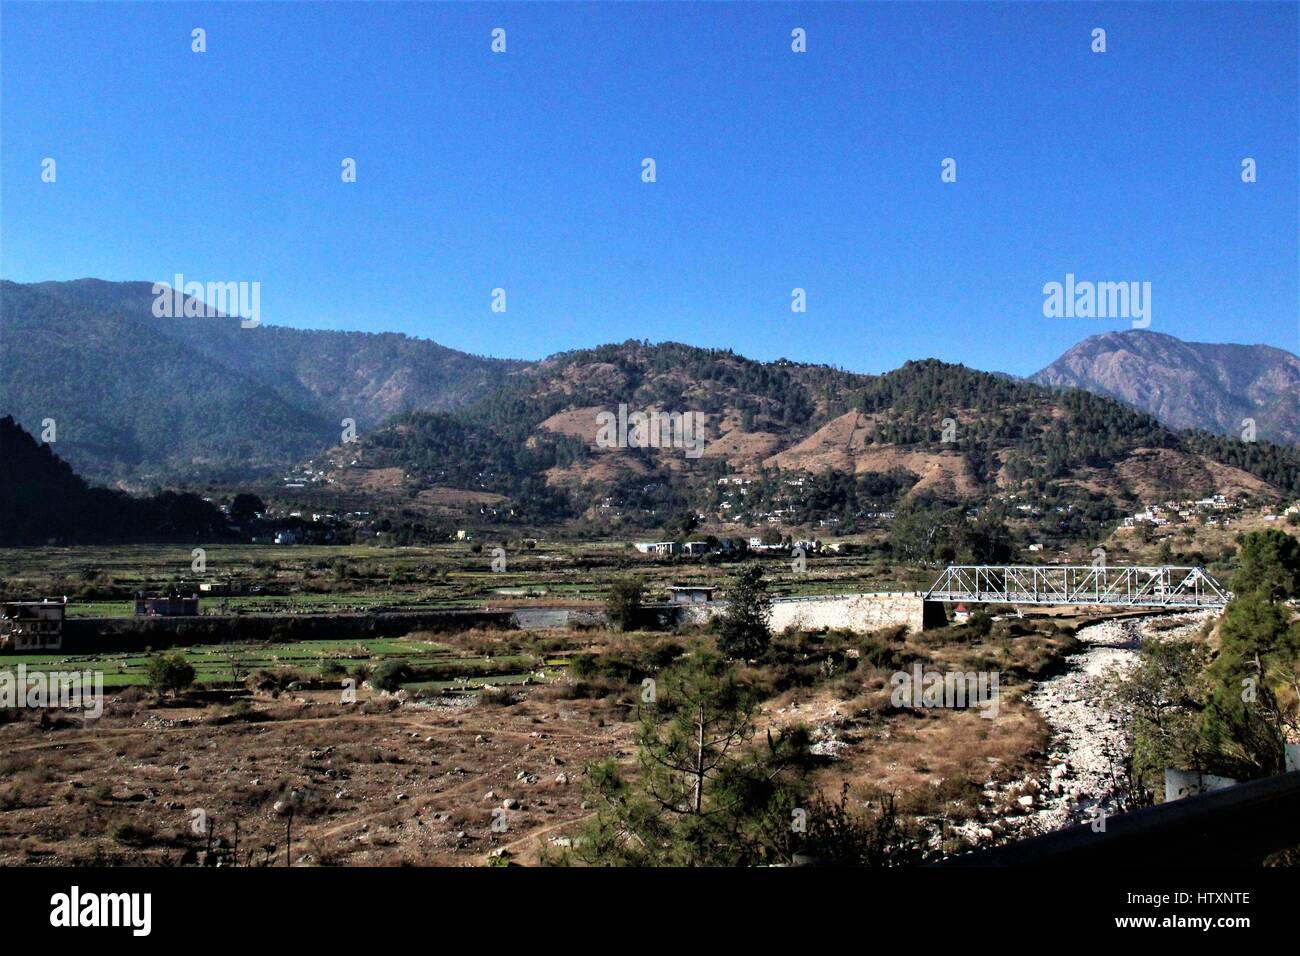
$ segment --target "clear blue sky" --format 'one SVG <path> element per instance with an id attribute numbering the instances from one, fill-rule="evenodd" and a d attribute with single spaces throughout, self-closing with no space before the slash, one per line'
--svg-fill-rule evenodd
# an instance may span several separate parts
<path id="1" fill-rule="evenodd" d="M 264 323 L 410 333 L 475 353 L 528 358 L 624 338 L 676 341 L 878 372 L 926 355 L 1025 375 L 1088 335 L 1129 326 L 1123 319 L 1044 319 L 1042 285 L 1073 272 L 1081 279 L 1152 282 L 1152 329 L 1188 339 L 1300 346 L 1297 4 L 544 4 L 3 4 L 1 274 L 17 281 L 79 278 L 261 281 Z M 807 289 L 808 313 L 790 313 L 791 288 Z M 808 30 L 808 53 L 790 52 L 791 28 Z M 358 183 L 340 182 L 341 158 L 357 159 Z M 489 32 L 506 27 L 508 52 L 492 55 Z M 192 27 L 206 28 L 208 53 L 190 52 Z M 1106 28 L 1108 53 L 1091 53 L 1090 30 Z M 1240 161 L 1257 159 L 1259 182 L 1241 183 Z M 942 158 L 957 159 L 958 182 L 940 182 Z M 490 312 L 490 291 L 506 288 L 508 312 Z M 40 182 L 41 160 L 57 159 L 57 183 Z M 658 182 L 641 182 L 641 159 L 656 159 Z"/>

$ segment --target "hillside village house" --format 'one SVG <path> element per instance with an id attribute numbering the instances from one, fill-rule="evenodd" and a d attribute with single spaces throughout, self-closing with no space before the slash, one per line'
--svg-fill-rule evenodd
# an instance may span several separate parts
<path id="1" fill-rule="evenodd" d="M 675 542 L 635 542 L 634 546 L 639 553 L 646 554 L 651 554 L 657 556 L 671 556 L 681 552 L 681 546 Z"/>
<path id="2" fill-rule="evenodd" d="M 717 588 L 713 586 L 675 585 L 668 587 L 670 604 L 702 604 L 711 602 L 714 598 Z"/>
<path id="3" fill-rule="evenodd" d="M 30 652 L 61 649 L 66 607 L 66 598 L 60 601 L 7 602 L 0 606 L 0 650 L 19 652 Z"/>

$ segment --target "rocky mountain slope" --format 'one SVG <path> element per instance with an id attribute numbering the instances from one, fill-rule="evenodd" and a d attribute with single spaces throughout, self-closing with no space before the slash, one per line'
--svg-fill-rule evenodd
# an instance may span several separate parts
<path id="1" fill-rule="evenodd" d="M 1262 345 L 1188 343 L 1168 335 L 1136 329 L 1094 335 L 1076 345 L 1030 380 L 1043 385 L 1080 388 L 1116 399 L 1151 413 L 1171 427 L 1201 429 L 1241 438 L 1245 419 L 1254 419 L 1257 438 L 1288 444 L 1300 443 L 1300 358 L 1284 350 Z"/>

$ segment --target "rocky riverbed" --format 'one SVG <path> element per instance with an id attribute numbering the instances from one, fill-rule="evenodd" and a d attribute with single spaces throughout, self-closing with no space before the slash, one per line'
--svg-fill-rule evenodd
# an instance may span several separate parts
<path id="1" fill-rule="evenodd" d="M 1067 658 L 1067 669 L 1043 683 L 1026 698 L 1044 717 L 1053 731 L 1045 779 L 1040 780 L 1032 811 L 1024 821 L 1024 829 L 1031 832 L 1047 832 L 1094 819 L 1099 811 L 1118 813 L 1127 745 L 1127 714 L 1115 705 L 1108 691 L 1115 681 L 1136 667 L 1139 642 L 1151 636 L 1158 621 L 1160 637 L 1180 637 L 1195 631 L 1216 612 L 1202 612 L 1104 621 L 1081 628 L 1077 634 L 1085 649 Z"/>

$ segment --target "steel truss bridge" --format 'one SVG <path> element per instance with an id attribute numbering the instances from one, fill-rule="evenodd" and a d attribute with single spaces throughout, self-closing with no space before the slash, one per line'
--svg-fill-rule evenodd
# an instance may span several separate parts
<path id="1" fill-rule="evenodd" d="M 925 601 L 946 602 L 1045 605 L 1097 605 L 1133 607 L 1190 608 L 1222 608 L 1233 596 L 1200 567 L 1115 567 L 1046 565 L 1042 566 L 948 566 L 924 595 Z"/>

